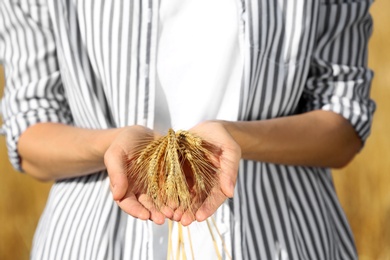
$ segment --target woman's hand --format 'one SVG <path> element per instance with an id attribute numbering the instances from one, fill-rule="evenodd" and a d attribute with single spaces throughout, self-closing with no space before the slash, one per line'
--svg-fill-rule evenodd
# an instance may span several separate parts
<path id="1" fill-rule="evenodd" d="M 174 220 L 179 221 L 184 225 L 188 225 L 194 221 L 203 221 L 212 215 L 221 205 L 228 198 L 233 197 L 235 184 L 236 182 L 238 172 L 239 162 L 241 158 L 241 150 L 239 146 L 224 126 L 223 121 L 207 121 L 195 126 L 188 131 L 202 138 L 213 145 L 217 146 L 220 150 L 214 159 L 218 165 L 216 165 L 219 169 L 219 173 L 220 185 L 212 190 L 209 196 L 205 200 L 202 205 L 199 205 L 195 210 L 195 216 L 189 212 L 182 213 L 180 209 L 175 211 Z"/>
<path id="2" fill-rule="evenodd" d="M 211 216 L 226 199 L 233 196 L 241 152 L 240 148 L 223 126 L 222 122 L 214 121 L 209 121 L 200 124 L 190 130 L 193 133 L 214 145 L 216 145 L 219 151 L 214 159 L 219 169 L 219 186 L 213 189 L 209 195 L 201 205 L 197 205 L 195 216 L 189 212 L 181 213 L 180 208 L 175 210 L 175 216 L 173 210 L 166 206 L 162 207 L 160 210 L 156 209 L 152 200 L 147 194 L 135 194 L 133 191 L 133 186 L 135 182 L 126 172 L 129 159 L 143 148 L 151 141 L 160 135 L 147 128 L 140 126 L 133 126 L 124 128 L 117 136 L 112 143 L 105 154 L 104 159 L 110 180 L 113 197 L 122 210 L 134 217 L 145 220 L 149 219 L 158 224 L 163 224 L 166 218 L 172 218 L 177 221 L 181 221 L 183 225 L 187 225 L 195 220 L 202 221 Z"/>
<path id="3" fill-rule="evenodd" d="M 126 173 L 128 160 L 130 156 L 144 147 L 140 146 L 147 143 L 145 141 L 153 139 L 159 135 L 148 128 L 141 126 L 130 126 L 123 129 L 117 136 L 107 150 L 104 156 L 104 160 L 110 180 L 110 186 L 114 199 L 122 210 L 134 217 L 144 220 L 150 219 L 157 224 L 163 224 L 166 217 L 172 218 L 173 214 L 173 211 L 166 208 L 161 212 L 156 209 L 150 197 L 145 194 L 135 194 L 132 190 L 132 185 L 134 184 L 134 180 L 130 179 Z"/>

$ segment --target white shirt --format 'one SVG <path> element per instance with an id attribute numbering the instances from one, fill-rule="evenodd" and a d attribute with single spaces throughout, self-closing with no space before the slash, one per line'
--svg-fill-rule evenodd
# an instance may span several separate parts
<path id="1" fill-rule="evenodd" d="M 156 89 L 155 128 L 164 134 L 170 126 L 175 129 L 189 129 L 204 120 L 215 119 L 236 120 L 238 112 L 239 95 L 243 65 L 239 42 L 238 23 L 238 10 L 235 0 L 164 0 L 160 2 L 159 20 L 159 35 L 157 51 L 157 76 Z M 189 238 L 186 228 L 183 229 L 183 239 L 188 258 L 191 254 L 191 242 L 194 248 L 203 248 L 193 252 L 196 259 L 216 259 L 217 257 L 212 238 L 206 222 L 199 223 L 195 222 L 189 226 L 191 238 Z M 153 226 L 153 252 L 156 259 L 167 254 L 168 242 L 168 221 L 162 226 Z M 222 232 L 229 254 L 231 253 L 229 222 L 229 214 L 225 214 L 222 223 L 218 220 L 218 230 L 213 230 L 221 254 L 224 247 L 216 232 Z M 173 223 L 173 235 L 172 242 L 173 254 L 176 254 L 179 229 L 177 223 Z M 224 205 L 222 211 L 229 212 L 228 206 Z"/>
<path id="2" fill-rule="evenodd" d="M 199 122 L 209 119 L 218 119 L 233 120 L 237 118 L 241 80 L 243 68 L 242 56 L 240 52 L 238 26 L 238 10 L 235 0 L 171 0 L 160 2 L 160 21 L 157 62 L 156 108 L 155 123 L 156 128 L 165 133 L 170 126 L 176 129 L 188 129 L 194 126 Z"/>

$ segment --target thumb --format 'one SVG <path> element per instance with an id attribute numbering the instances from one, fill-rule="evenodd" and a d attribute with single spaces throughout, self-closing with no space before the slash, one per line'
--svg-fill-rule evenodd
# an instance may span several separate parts
<path id="1" fill-rule="evenodd" d="M 104 160 L 110 180 L 110 185 L 114 200 L 117 201 L 121 200 L 125 195 L 127 191 L 128 187 L 128 181 L 126 173 L 126 156 L 122 150 L 118 152 L 111 148 L 105 153 Z"/>
<path id="2" fill-rule="evenodd" d="M 239 168 L 240 158 L 238 154 L 233 156 L 234 152 L 231 156 L 222 158 L 221 163 L 221 169 L 220 178 L 221 190 L 224 194 L 227 197 L 232 198 L 234 194 L 235 186 L 237 179 Z"/>
<path id="3" fill-rule="evenodd" d="M 232 198 L 234 195 L 235 184 L 236 178 L 231 174 L 222 173 L 221 178 L 221 189 L 225 196 L 229 198 Z"/>

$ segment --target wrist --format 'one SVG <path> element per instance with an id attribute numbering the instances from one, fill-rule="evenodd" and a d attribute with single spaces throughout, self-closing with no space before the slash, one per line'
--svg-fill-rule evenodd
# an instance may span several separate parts
<path id="1" fill-rule="evenodd" d="M 247 159 L 252 159 L 252 154 L 255 150 L 255 148 L 259 146 L 259 140 L 257 136 L 253 136 L 252 130 L 252 126 L 253 122 L 241 121 L 223 121 L 222 123 L 228 132 L 239 146 L 240 146 L 241 150 L 242 158 Z"/>
<path id="2" fill-rule="evenodd" d="M 105 169 L 104 159 L 104 155 L 112 143 L 115 139 L 123 130 L 123 128 L 111 128 L 113 129 L 96 130 L 92 130 L 92 132 L 87 134 L 90 136 L 84 140 L 87 142 L 86 147 L 88 148 L 85 154 L 87 159 L 95 161 L 97 166 L 99 170 Z"/>

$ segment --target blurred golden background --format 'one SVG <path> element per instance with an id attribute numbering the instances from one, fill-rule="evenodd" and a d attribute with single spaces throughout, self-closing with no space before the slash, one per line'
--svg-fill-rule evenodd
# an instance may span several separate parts
<path id="1" fill-rule="evenodd" d="M 353 161 L 350 165 L 341 170 L 334 171 L 335 184 L 342 204 L 350 221 L 355 237 L 360 259 L 365 260 L 390 260 L 390 125 L 389 121 L 390 101 L 390 0 L 376 0 L 371 10 L 374 20 L 374 33 L 370 43 L 370 54 L 369 65 L 376 72 L 371 93 L 377 104 L 377 109 L 374 120 L 371 136 L 368 140 L 364 149 Z M 28 259 L 34 231 L 41 213 L 44 207 L 51 183 L 41 183 L 28 176 L 15 172 L 9 163 L 6 152 L 5 138 L 1 136 L 0 141 L 0 260 L 19 260 Z M 2 96 L 4 80 L 0 72 L 0 96 Z"/>

